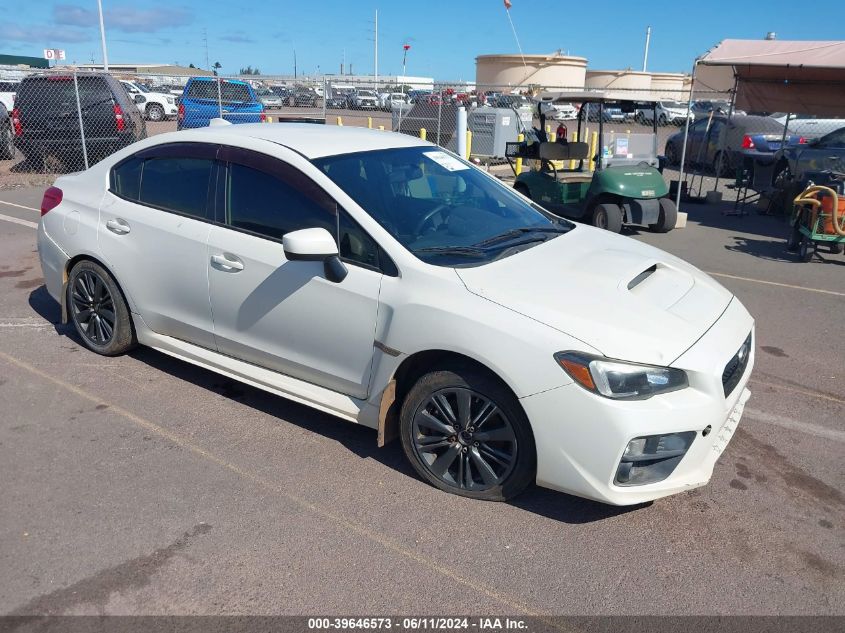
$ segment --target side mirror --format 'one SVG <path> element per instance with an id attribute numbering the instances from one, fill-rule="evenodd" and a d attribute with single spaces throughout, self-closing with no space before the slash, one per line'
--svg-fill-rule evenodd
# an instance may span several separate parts
<path id="1" fill-rule="evenodd" d="M 294 231 L 283 235 L 283 247 L 286 258 L 290 261 L 323 261 L 326 278 L 337 283 L 343 281 L 348 273 L 346 266 L 340 261 L 337 244 L 331 234 L 325 228 L 311 228 Z"/>
<path id="2" fill-rule="evenodd" d="M 137 104 L 144 103 L 145 101 L 145 97 L 137 93 L 134 97 L 134 102 Z"/>

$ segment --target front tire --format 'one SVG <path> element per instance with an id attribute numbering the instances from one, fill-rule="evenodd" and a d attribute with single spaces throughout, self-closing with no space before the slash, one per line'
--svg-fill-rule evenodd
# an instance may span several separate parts
<path id="1" fill-rule="evenodd" d="M 677 208 L 672 200 L 665 198 L 659 198 L 659 204 L 660 208 L 659 213 L 658 222 L 654 224 L 649 225 L 649 229 L 653 232 L 660 233 L 667 233 L 675 228 L 677 220 Z"/>
<path id="2" fill-rule="evenodd" d="M 111 275 L 101 266 L 93 261 L 83 260 L 74 265 L 70 272 L 67 287 L 67 307 L 69 316 L 86 347 L 99 354 L 107 356 L 119 355 L 131 349 L 137 344 L 130 314 L 122 293 Z"/>
<path id="3" fill-rule="evenodd" d="M 444 491 L 471 498 L 492 501 L 504 501 L 521 493 L 536 478 L 536 450 L 529 422 L 517 400 L 508 389 L 493 377 L 474 367 L 458 367 L 434 371 L 422 376 L 411 389 L 403 403 L 400 415 L 400 434 L 403 450 L 414 469 L 423 480 Z"/>
<path id="4" fill-rule="evenodd" d="M 591 222 L 595 227 L 605 229 L 612 232 L 617 233 L 621 231 L 623 220 L 622 210 L 619 205 L 610 203 L 597 204 L 592 213 Z"/>

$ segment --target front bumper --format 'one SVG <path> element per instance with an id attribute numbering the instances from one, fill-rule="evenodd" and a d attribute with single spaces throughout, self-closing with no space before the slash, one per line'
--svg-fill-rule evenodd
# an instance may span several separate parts
<path id="1" fill-rule="evenodd" d="M 687 371 L 690 384 L 689 388 L 638 401 L 616 401 L 594 394 L 573 383 L 524 398 L 520 400 L 531 423 L 537 449 L 537 484 L 545 487 L 615 505 L 638 504 L 705 485 L 709 481 L 716 463 L 733 435 L 750 394 L 746 387 L 754 362 L 754 351 L 738 383 L 726 398 L 722 383 L 722 371 L 753 328 L 753 320 L 738 300 L 734 299 L 719 320 L 686 352 L 672 366 Z M 677 433 L 693 430 L 697 434 L 689 449 L 675 469 L 666 479 L 650 484 L 621 486 L 613 483 L 625 448 L 632 439 L 644 436 Z"/>

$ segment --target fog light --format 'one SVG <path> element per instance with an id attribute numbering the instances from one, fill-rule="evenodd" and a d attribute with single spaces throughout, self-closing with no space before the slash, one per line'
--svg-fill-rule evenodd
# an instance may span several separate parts
<path id="1" fill-rule="evenodd" d="M 627 445 L 616 473 L 615 484 L 624 486 L 641 485 L 662 481 L 672 473 L 691 445 L 696 435 L 695 431 L 641 437 L 632 439 Z"/>

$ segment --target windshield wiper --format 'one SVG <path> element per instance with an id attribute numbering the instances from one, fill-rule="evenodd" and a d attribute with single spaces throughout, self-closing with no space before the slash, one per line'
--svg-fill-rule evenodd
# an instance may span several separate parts
<path id="1" fill-rule="evenodd" d="M 486 239 L 474 245 L 480 247 L 506 241 L 524 234 L 536 232 L 543 233 L 555 233 L 560 234 L 568 232 L 571 229 L 560 227 L 521 227 L 512 229 Z"/>
<path id="2" fill-rule="evenodd" d="M 429 254 L 438 254 L 453 255 L 467 257 L 487 257 L 487 249 L 470 246 L 435 246 L 433 247 L 426 247 L 413 250 L 412 252 L 416 254 L 420 253 Z"/>

